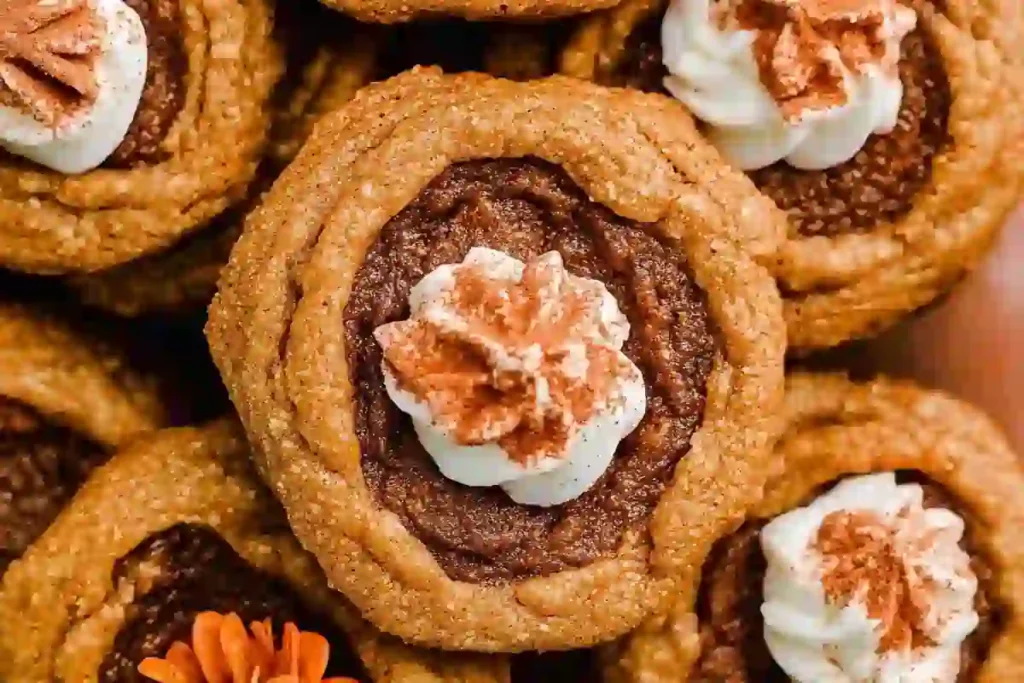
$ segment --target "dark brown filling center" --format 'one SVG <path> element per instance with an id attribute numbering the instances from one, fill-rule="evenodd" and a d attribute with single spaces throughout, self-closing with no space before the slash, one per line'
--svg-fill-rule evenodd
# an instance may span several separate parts
<path id="1" fill-rule="evenodd" d="M 763 584 L 766 562 L 759 540 L 759 534 L 766 521 L 749 522 L 736 533 L 719 542 L 704 568 L 698 609 L 701 625 L 701 655 L 691 679 L 696 683 L 791 683 L 789 679 L 772 658 L 763 637 L 764 622 L 760 610 L 763 600 Z M 962 645 L 959 683 L 972 683 L 975 679 L 1001 623 L 1002 616 L 992 594 L 993 570 L 981 554 L 975 536 L 978 527 L 945 490 L 932 483 L 923 482 L 926 506 L 950 508 L 965 517 L 967 531 L 962 545 L 972 559 L 972 569 L 980 580 L 974 606 L 980 617 L 980 624 Z"/>
<path id="2" fill-rule="evenodd" d="M 409 530 L 424 542 L 451 578 L 479 583 L 548 574 L 588 563 L 614 552 L 626 530 L 643 524 L 663 492 L 677 462 L 689 451 L 691 436 L 702 420 L 706 383 L 716 350 L 703 294 L 697 287 L 682 251 L 659 238 L 652 227 L 623 219 L 589 199 L 561 169 L 536 159 L 505 159 L 455 164 L 438 177 L 411 204 L 385 226 L 357 275 L 344 318 L 352 386 L 357 387 L 356 422 L 366 482 L 381 504 L 397 514 Z M 554 508 L 520 506 L 498 489 L 463 487 L 442 476 L 419 442 L 409 418 L 397 409 L 386 394 L 381 375 L 381 349 L 372 336 L 375 327 L 408 317 L 408 296 L 413 285 L 440 265 L 460 262 L 475 246 L 494 248 L 524 261 L 556 249 L 571 273 L 604 282 L 630 321 L 631 333 L 623 351 L 643 372 L 647 390 L 647 411 L 641 425 L 620 444 L 610 468 L 594 487 L 578 499 Z"/>
<path id="3" fill-rule="evenodd" d="M 168 157 L 161 146 L 182 106 L 185 92 L 184 80 L 188 65 L 182 41 L 183 26 L 180 17 L 180 0 L 125 0 L 126 4 L 138 13 L 145 28 L 148 50 L 147 75 L 141 99 L 134 118 L 123 141 L 105 163 L 107 167 L 128 168 L 157 163 Z"/>
<path id="4" fill-rule="evenodd" d="M 889 134 L 871 136 L 862 151 L 847 163 L 821 171 L 801 171 L 783 162 L 752 172 L 750 176 L 757 186 L 789 214 L 795 234 L 807 236 L 840 234 L 871 229 L 880 222 L 898 220 L 911 210 L 914 199 L 930 178 L 934 158 L 949 141 L 948 122 L 951 104 L 951 92 L 939 50 L 925 30 L 918 28 L 903 41 L 900 74 L 905 88 L 898 126 Z M 664 92 L 662 83 L 667 72 L 663 66 L 660 33 L 662 16 L 658 14 L 637 27 L 627 40 L 625 54 L 612 78 L 615 84 L 626 85 L 652 92 Z"/>
<path id="5" fill-rule="evenodd" d="M 318 632 L 330 642 L 332 653 L 327 675 L 355 677 L 363 682 L 369 680 L 351 649 L 348 638 L 330 621 L 305 606 L 288 584 L 249 565 L 226 541 L 209 527 L 181 524 L 149 537 L 114 566 L 114 584 L 129 581 L 141 586 L 144 581 L 152 585 L 127 608 L 125 620 L 99 670 L 100 683 L 145 683 L 136 669 L 146 657 L 164 657 L 174 641 L 191 642 L 191 630 L 195 617 L 202 612 L 237 613 L 245 624 L 271 618 L 277 639 L 285 622 L 294 622 L 301 630 Z"/>
<path id="6" fill-rule="evenodd" d="M 15 401 L 0 396 L 0 577 L 9 564 L 21 556 L 31 543 L 42 534 L 78 489 L 91 471 L 107 459 L 108 454 L 96 444 L 68 429 L 52 423 L 32 409 Z"/>

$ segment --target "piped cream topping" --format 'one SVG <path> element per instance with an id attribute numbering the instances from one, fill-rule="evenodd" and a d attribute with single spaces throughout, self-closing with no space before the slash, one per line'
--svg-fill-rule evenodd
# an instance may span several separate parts
<path id="1" fill-rule="evenodd" d="M 64 173 L 79 173 L 100 165 L 121 143 L 139 104 L 145 80 L 148 57 L 145 32 L 140 17 L 120 0 L 7 0 L 0 9 L 0 147 Z"/>
<path id="2" fill-rule="evenodd" d="M 797 168 L 822 170 L 853 158 L 872 134 L 886 134 L 895 128 L 904 92 L 898 71 L 902 39 L 916 27 L 916 12 L 894 0 L 673 0 L 665 17 L 662 30 L 667 89 L 711 126 L 711 137 L 732 162 L 749 171 L 784 159 Z"/>
<path id="3" fill-rule="evenodd" d="M 762 530 L 762 543 L 768 562 L 764 586 L 765 639 L 774 658 L 796 683 L 954 683 L 959 672 L 961 644 L 979 623 L 973 602 L 978 582 L 970 567 L 970 557 L 960 546 L 965 522 L 950 510 L 924 507 L 922 488 L 916 485 L 898 485 L 892 473 L 849 479 L 809 505 L 781 516 Z"/>
<path id="4" fill-rule="evenodd" d="M 593 485 L 609 465 L 619 442 L 637 426 L 647 406 L 642 373 L 620 350 L 629 334 L 629 324 L 603 283 L 568 274 L 557 251 L 524 263 L 496 250 L 473 248 L 461 264 L 445 265 L 425 276 L 411 291 L 409 320 L 382 325 L 374 333 L 384 352 L 383 370 L 388 394 L 400 409 L 412 416 L 418 436 L 445 476 L 469 486 L 501 486 L 517 503 L 554 506 L 579 496 Z"/>

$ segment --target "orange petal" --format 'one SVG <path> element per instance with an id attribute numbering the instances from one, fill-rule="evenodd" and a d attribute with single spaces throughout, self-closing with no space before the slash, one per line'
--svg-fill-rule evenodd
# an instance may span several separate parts
<path id="1" fill-rule="evenodd" d="M 319 634 L 311 632 L 301 632 L 299 636 L 299 647 L 301 655 L 298 664 L 299 668 L 297 672 L 302 683 L 320 683 L 326 671 L 329 659 L 329 645 L 326 639 Z"/>
<path id="2" fill-rule="evenodd" d="M 250 656 L 254 668 L 267 674 L 273 674 L 273 670 L 275 650 L 272 631 L 271 620 L 267 619 L 262 622 L 255 622 L 250 626 L 253 636 L 250 645 Z"/>
<path id="3" fill-rule="evenodd" d="M 190 647 L 184 643 L 179 641 L 172 644 L 169 649 L 166 658 L 175 668 L 183 674 L 186 681 L 198 683 L 205 683 L 203 674 L 198 660 Z"/>
<path id="4" fill-rule="evenodd" d="M 252 676 L 252 665 L 249 660 L 249 645 L 250 639 L 243 623 L 237 614 L 232 613 L 225 618 L 221 626 L 220 635 L 220 644 L 228 669 L 232 674 L 231 680 L 237 683 L 250 681 Z"/>
<path id="5" fill-rule="evenodd" d="M 205 612 L 198 615 L 193 627 L 193 649 L 198 660 L 204 676 L 208 683 L 231 683 L 229 670 L 220 644 L 220 631 L 224 618 L 221 614 L 213 612 Z"/>
<path id="6" fill-rule="evenodd" d="M 156 658 L 147 658 L 138 666 L 138 670 L 141 675 L 157 683 L 194 683 L 186 678 L 182 673 L 169 662 L 165 660 Z"/>
<path id="7" fill-rule="evenodd" d="M 298 675 L 299 671 L 298 666 L 300 639 L 299 641 L 299 631 L 297 627 L 294 623 L 289 622 L 284 625 L 281 651 L 279 652 L 274 673 L 279 675 L 284 674 Z"/>

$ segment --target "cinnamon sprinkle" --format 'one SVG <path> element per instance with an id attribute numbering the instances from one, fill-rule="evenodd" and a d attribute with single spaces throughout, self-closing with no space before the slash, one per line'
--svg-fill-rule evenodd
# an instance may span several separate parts
<path id="1" fill-rule="evenodd" d="M 599 315 L 601 303 L 598 292 L 572 283 L 556 255 L 548 254 L 526 264 L 521 282 L 493 278 L 482 266 L 457 267 L 447 305 L 466 325 L 461 331 L 443 330 L 428 320 L 414 319 L 390 325 L 386 334 L 378 334 L 387 364 L 401 386 L 428 404 L 435 419 L 458 444 L 469 445 L 497 442 L 513 460 L 524 463 L 545 457 L 561 457 L 577 428 L 618 398 L 614 394 L 618 382 L 629 369 L 618 350 L 599 341 L 605 335 Z M 492 350 L 497 345 L 518 362 L 516 367 L 501 367 Z"/>
<path id="2" fill-rule="evenodd" d="M 864 511 L 838 511 L 830 514 L 823 521 L 815 542 L 815 549 L 821 554 L 823 565 L 822 579 L 827 601 L 843 608 L 856 599 L 863 601 L 868 617 L 880 621 L 881 634 L 879 648 L 880 653 L 927 647 L 935 644 L 923 630 L 934 588 L 927 579 L 917 575 L 909 566 L 908 558 L 896 546 L 894 530 L 876 513 Z"/>
<path id="3" fill-rule="evenodd" d="M 193 626 L 192 647 L 179 641 L 171 645 L 165 658 L 148 658 L 139 665 L 139 673 L 157 683 L 358 683 L 352 678 L 323 678 L 329 659 L 329 644 L 320 634 L 300 631 L 292 622 L 284 625 L 281 649 L 276 650 L 270 619 L 251 624 L 249 633 L 236 613 L 225 615 L 214 612 L 204 612 L 197 616 Z"/>
<path id="4" fill-rule="evenodd" d="M 762 82 L 779 105 L 786 120 L 798 120 L 804 112 L 827 109 L 845 105 L 849 100 L 844 77 L 845 71 L 862 72 L 867 64 L 875 64 L 895 76 L 898 68 L 899 48 L 890 43 L 885 24 L 887 16 L 891 15 L 899 37 L 909 32 L 917 22 L 915 12 L 893 0 L 737 0 L 734 10 L 731 2 L 720 22 L 727 23 L 734 19 L 738 28 L 758 32 L 752 47 Z"/>
<path id="5" fill-rule="evenodd" d="M 21 109 L 46 126 L 55 128 L 93 104 L 98 96 L 99 88 L 95 67 L 102 47 L 102 21 L 88 0 L 5 0 L 0 5 L 0 105 Z"/>

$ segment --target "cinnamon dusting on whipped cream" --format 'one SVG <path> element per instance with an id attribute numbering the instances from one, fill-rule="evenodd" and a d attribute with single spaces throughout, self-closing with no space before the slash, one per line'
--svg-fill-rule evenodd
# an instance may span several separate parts
<path id="1" fill-rule="evenodd" d="M 822 582 L 828 603 L 842 608 L 859 598 L 863 602 L 868 617 L 878 621 L 880 630 L 879 653 L 896 652 L 932 646 L 934 642 L 924 628 L 935 595 L 933 579 L 913 571 L 916 559 L 906 555 L 914 551 L 913 545 L 900 548 L 895 529 L 874 511 L 836 511 L 824 518 L 814 544 L 822 559 Z M 928 543 L 918 543 L 921 551 L 927 550 Z"/>
<path id="2" fill-rule="evenodd" d="M 847 105 L 850 96 L 845 74 L 849 72 L 862 74 L 868 65 L 874 65 L 884 73 L 896 76 L 900 54 L 899 42 L 916 24 L 916 12 L 894 0 L 739 0 L 718 11 L 719 26 L 756 31 L 753 52 L 763 84 L 776 101 L 784 118 L 798 121 L 806 111 L 822 111 Z"/>
<path id="3" fill-rule="evenodd" d="M 90 108 L 100 93 L 96 69 L 102 46 L 103 22 L 88 0 L 5 0 L 0 7 L 0 105 L 18 109 L 48 127 L 56 128 Z"/>
<path id="4" fill-rule="evenodd" d="M 542 459 L 564 457 L 579 427 L 622 400 L 617 388 L 635 371 L 619 350 L 626 335 L 606 319 L 601 284 L 568 275 L 556 251 L 527 262 L 520 275 L 494 272 L 485 265 L 467 263 L 451 270 L 452 281 L 439 305 L 426 308 L 420 316 L 379 328 L 376 335 L 383 348 L 385 363 L 400 387 L 428 405 L 435 423 L 456 443 L 468 446 L 497 443 L 513 461 L 526 465 Z"/>

